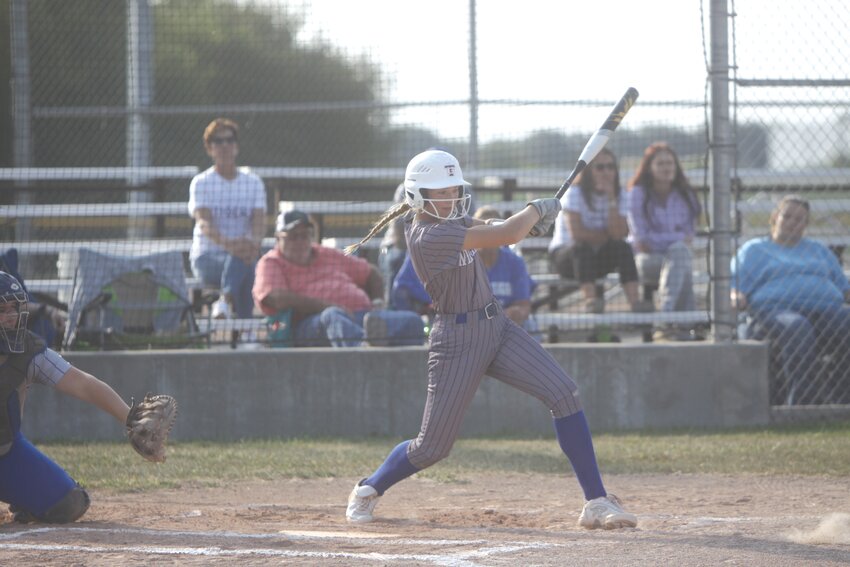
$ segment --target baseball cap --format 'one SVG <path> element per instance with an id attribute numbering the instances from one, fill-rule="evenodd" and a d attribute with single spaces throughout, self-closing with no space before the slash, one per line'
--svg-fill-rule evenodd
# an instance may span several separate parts
<path id="1" fill-rule="evenodd" d="M 310 220 L 307 214 L 301 211 L 295 210 L 291 210 L 281 214 L 277 217 L 276 226 L 276 232 L 286 232 L 302 225 L 311 225 Z"/>

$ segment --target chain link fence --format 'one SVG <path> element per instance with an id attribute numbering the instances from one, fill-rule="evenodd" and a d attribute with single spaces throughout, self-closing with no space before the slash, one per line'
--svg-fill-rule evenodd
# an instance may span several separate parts
<path id="1" fill-rule="evenodd" d="M 841 31 L 850 23 L 850 16 L 840 3 L 823 1 L 800 5 L 792 3 L 733 2 L 733 107 L 736 123 L 761 124 L 767 134 L 766 175 L 774 176 L 771 183 L 754 191 L 743 182 L 739 185 L 741 235 L 734 269 L 735 286 L 744 296 L 746 307 L 741 316 L 741 336 L 771 341 L 771 398 L 777 405 L 850 403 L 850 313 L 845 250 L 850 238 L 850 139 L 848 135 L 850 80 L 846 74 L 848 39 Z M 737 159 L 747 159 L 746 138 L 739 135 Z M 794 194 L 800 199 L 779 205 L 784 196 Z M 814 242 L 798 241 L 801 236 Z"/>
<path id="2" fill-rule="evenodd" d="M 558 38 L 564 8 L 537 1 L 506 20 L 503 7 L 487 3 L 438 3 L 413 17 L 410 6 L 378 1 L 381 18 L 363 17 L 363 7 L 321 0 L 248 2 L 215 0 L 99 1 L 0 0 L 0 25 L 10 40 L 0 47 L 0 78 L 11 87 L 1 94 L 0 185 L 0 247 L 18 250 L 18 271 L 32 289 L 66 307 L 87 294 L 75 289 L 80 247 L 121 259 L 161 253 L 180 254 L 188 287 L 170 292 L 188 297 L 201 346 L 220 342 L 237 345 L 249 335 L 264 343 L 269 330 L 280 335 L 280 321 L 267 328 L 259 307 L 249 316 L 213 321 L 209 293 L 221 287 L 204 282 L 193 265 L 192 240 L 199 227 L 189 210 L 191 179 L 214 165 L 216 148 L 204 143 L 204 130 L 215 118 L 228 117 L 239 125 L 236 161 L 260 177 L 265 193 L 258 255 L 275 248 L 275 222 L 281 210 L 303 210 L 311 215 L 316 241 L 339 248 L 361 238 L 390 203 L 409 158 L 428 147 L 445 147 L 459 158 L 479 206 L 492 205 L 505 217 L 531 199 L 552 194 L 627 83 L 606 95 L 593 87 L 620 80 L 608 60 L 570 72 L 578 47 Z M 841 2 L 691 2 L 676 6 L 673 44 L 660 43 L 655 67 L 669 65 L 670 85 L 658 86 L 653 74 L 635 82 L 642 96 L 610 142 L 624 201 L 630 201 L 632 180 L 647 148 L 662 140 L 675 152 L 701 211 L 688 241 L 693 302 L 677 304 L 664 294 L 669 280 L 638 282 L 638 301 L 653 303 L 654 314 L 638 311 L 620 265 L 603 256 L 588 289 L 585 264 L 567 261 L 574 274 L 565 274 L 551 261 L 552 236 L 525 241 L 518 249 L 535 284 L 528 299 L 539 336 L 549 341 L 692 339 L 708 335 L 717 270 L 712 261 L 714 201 L 710 186 L 711 74 L 710 7 L 728 12 L 729 116 L 734 142 L 732 177 L 734 252 L 752 238 L 769 236 L 771 214 L 782 195 L 795 192 L 812 203 L 806 235 L 829 247 L 840 264 L 850 232 L 850 82 L 846 77 L 848 15 Z M 817 370 L 793 370 L 778 344 L 810 344 L 799 338 L 774 343 L 774 403 L 846 403 L 849 339 L 818 336 L 802 363 Z M 105 348 L 100 310 L 84 304 L 93 330 L 87 348 Z M 388 241 L 377 238 L 360 253 L 374 264 L 385 265 Z M 755 336 L 754 312 L 740 310 L 739 336 Z M 651 19 L 660 5 L 643 7 L 633 17 Z M 254 207 L 244 195 L 236 197 L 233 211 Z M 566 93 L 550 75 L 569 75 L 570 87 Z M 734 260 L 732 288 L 739 289 L 741 269 Z M 621 210 L 634 234 L 633 206 Z M 614 37 L 625 51 L 636 39 Z M 515 38 L 517 26 L 538 32 Z M 145 293 L 163 294 L 161 282 Z M 568 248 L 574 247 L 564 214 Z M 419 39 L 413 30 L 432 30 Z"/>

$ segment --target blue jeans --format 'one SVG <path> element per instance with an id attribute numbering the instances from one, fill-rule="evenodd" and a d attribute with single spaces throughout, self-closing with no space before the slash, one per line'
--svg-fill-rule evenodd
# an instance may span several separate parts
<path id="1" fill-rule="evenodd" d="M 781 368 L 783 376 L 789 385 L 786 404 L 795 404 L 799 398 L 799 394 L 812 384 L 813 374 L 816 370 L 815 360 L 820 352 L 826 352 L 843 359 L 838 361 L 838 368 L 848 369 L 850 362 L 850 306 L 843 306 L 837 309 L 828 311 L 810 311 L 772 310 L 753 314 L 751 323 L 748 328 L 748 338 L 771 341 L 776 356 Z"/>
<path id="2" fill-rule="evenodd" d="M 224 252 L 214 252 L 201 255 L 191 261 L 191 267 L 194 275 L 206 285 L 219 287 L 222 293 L 231 296 L 234 310 L 238 318 L 252 318 L 254 305 L 252 294 L 252 290 L 254 282 L 255 263 L 248 265 L 238 258 Z"/>
<path id="3" fill-rule="evenodd" d="M 661 311 L 667 312 L 678 311 L 692 311 L 696 309 L 696 303 L 693 285 L 693 265 L 691 249 L 683 242 L 676 242 L 668 247 L 664 253 L 638 253 L 635 258 L 640 280 L 644 284 L 658 282 L 660 295 Z"/>
<path id="4" fill-rule="evenodd" d="M 365 337 L 363 322 L 364 316 L 371 311 L 359 311 L 352 314 L 339 307 L 332 306 L 317 314 L 311 315 L 300 322 L 295 329 L 295 346 L 315 346 L 356 347 L 362 345 Z M 415 345 L 423 345 L 424 335 L 423 323 L 418 314 L 408 311 L 379 310 L 370 312 L 380 317 L 387 323 L 387 332 L 390 346 Z"/>

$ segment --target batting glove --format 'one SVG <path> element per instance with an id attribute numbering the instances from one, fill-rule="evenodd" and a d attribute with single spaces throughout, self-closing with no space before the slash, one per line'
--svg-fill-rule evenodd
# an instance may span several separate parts
<path id="1" fill-rule="evenodd" d="M 557 218 L 561 210 L 561 203 L 559 199 L 555 198 L 544 198 L 530 201 L 528 205 L 533 206 L 539 214 L 540 218 L 530 230 L 528 235 L 533 237 L 544 236 L 549 230 Z"/>

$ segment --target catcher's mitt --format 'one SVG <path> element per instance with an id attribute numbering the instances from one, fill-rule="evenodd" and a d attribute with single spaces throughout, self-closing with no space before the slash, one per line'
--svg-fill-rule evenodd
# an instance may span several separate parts
<path id="1" fill-rule="evenodd" d="M 152 395 L 148 393 L 142 402 L 138 403 L 131 399 L 131 407 L 126 422 L 127 434 L 131 445 L 141 456 L 150 461 L 157 462 L 162 462 L 166 461 L 165 447 L 169 434 L 177 415 L 177 402 L 173 397 L 166 395 Z"/>

